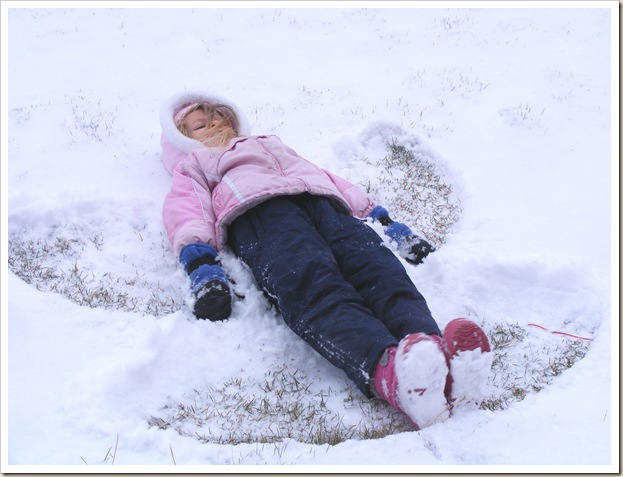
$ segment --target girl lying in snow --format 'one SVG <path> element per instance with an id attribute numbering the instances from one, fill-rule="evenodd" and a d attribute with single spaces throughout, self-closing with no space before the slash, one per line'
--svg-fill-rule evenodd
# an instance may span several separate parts
<path id="1" fill-rule="evenodd" d="M 450 320 L 442 334 L 425 301 L 412 282 L 402 264 L 377 233 L 364 222 L 367 217 L 386 225 L 385 233 L 403 249 L 409 246 L 410 259 L 418 264 L 433 249 L 426 241 L 415 240 L 407 225 L 391 221 L 386 210 L 373 202 L 362 189 L 308 162 L 274 135 L 251 136 L 246 118 L 233 103 L 211 94 L 194 92 L 175 95 L 161 109 L 163 161 L 174 180 L 163 205 L 163 221 L 173 250 L 189 275 L 196 318 L 220 320 L 230 317 L 232 296 L 228 280 L 219 260 L 219 251 L 226 248 L 247 264 L 270 301 L 277 307 L 289 327 L 331 363 L 342 369 L 366 396 L 382 398 L 410 418 L 417 429 L 442 421 L 459 409 L 479 407 L 491 363 L 491 353 L 487 337 L 478 325 L 465 319 Z"/>

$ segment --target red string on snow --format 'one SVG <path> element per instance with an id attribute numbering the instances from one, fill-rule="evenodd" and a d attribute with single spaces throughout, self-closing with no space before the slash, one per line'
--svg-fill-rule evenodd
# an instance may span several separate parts
<path id="1" fill-rule="evenodd" d="M 540 325 L 531 323 L 528 325 L 531 326 L 539 328 L 552 334 L 554 334 L 566 336 L 578 339 L 591 341 L 593 338 L 582 337 L 580 336 L 570 334 L 565 332 L 557 331 L 551 331 Z"/>

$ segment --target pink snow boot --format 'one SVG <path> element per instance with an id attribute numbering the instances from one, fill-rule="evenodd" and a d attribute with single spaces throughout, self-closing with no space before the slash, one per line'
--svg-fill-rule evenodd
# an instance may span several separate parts
<path id="1" fill-rule="evenodd" d="M 445 393 L 448 374 L 447 363 L 440 337 L 419 333 L 409 335 L 399 342 L 399 346 L 387 348 L 375 368 L 373 379 L 373 388 L 376 395 L 388 402 L 393 407 L 409 417 L 416 430 L 441 422 L 448 418 L 450 413 Z"/>
<path id="2" fill-rule="evenodd" d="M 464 411 L 478 409 L 484 398 L 486 386 L 492 363 L 492 355 L 489 341 L 485 333 L 475 322 L 462 318 L 457 318 L 448 323 L 443 333 L 442 344 L 448 361 L 449 373 L 445 392 L 453 414 Z"/>

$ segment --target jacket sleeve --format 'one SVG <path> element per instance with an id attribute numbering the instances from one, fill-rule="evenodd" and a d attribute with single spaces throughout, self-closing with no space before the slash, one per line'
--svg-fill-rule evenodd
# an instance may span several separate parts
<path id="1" fill-rule="evenodd" d="M 182 162 L 173 172 L 173 180 L 171 188 L 164 200 L 163 209 L 163 222 L 172 248 L 177 257 L 185 245 L 192 243 L 206 243 L 216 246 L 215 229 L 215 219 L 212 204 L 211 191 L 203 184 L 194 179 L 188 172 Z"/>
<path id="2" fill-rule="evenodd" d="M 376 205 L 375 203 L 363 189 L 338 176 L 323 169 L 323 170 L 329 177 L 333 183 L 351 207 L 354 216 L 365 219 Z"/>

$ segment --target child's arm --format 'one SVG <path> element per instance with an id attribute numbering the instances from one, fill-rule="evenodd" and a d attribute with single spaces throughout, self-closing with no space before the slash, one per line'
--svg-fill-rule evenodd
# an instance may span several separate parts
<path id="1" fill-rule="evenodd" d="M 367 218 L 370 213 L 376 205 L 372 199 L 367 195 L 363 189 L 338 176 L 323 169 L 348 203 L 353 211 L 353 215 L 363 219 Z"/>
<path id="2" fill-rule="evenodd" d="M 190 288 L 193 298 L 193 313 L 197 318 L 215 321 L 228 318 L 231 312 L 232 299 L 229 283 L 218 257 L 218 252 L 214 246 L 215 240 L 214 214 L 212 208 L 211 190 L 192 178 L 182 164 L 173 171 L 173 181 L 171 189 L 165 198 L 163 209 L 163 220 L 172 248 L 190 278 Z"/>
<path id="3" fill-rule="evenodd" d="M 163 222 L 173 251 L 178 257 L 182 248 L 187 244 L 198 243 L 216 244 L 215 219 L 213 210 L 211 193 L 205 186 L 194 180 L 182 166 L 178 166 L 173 172 L 173 182 L 171 188 L 164 201 L 163 208 Z"/>

